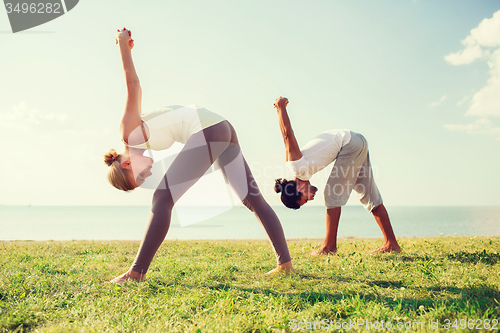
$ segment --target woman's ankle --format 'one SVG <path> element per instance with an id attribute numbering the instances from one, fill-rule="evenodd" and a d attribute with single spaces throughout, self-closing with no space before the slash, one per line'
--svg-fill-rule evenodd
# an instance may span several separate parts
<path id="1" fill-rule="evenodd" d="M 286 272 L 288 275 L 291 271 L 292 272 L 294 273 L 295 271 L 294 269 L 291 261 L 288 261 L 288 262 L 280 264 L 278 264 L 278 269 L 279 269 Z"/>

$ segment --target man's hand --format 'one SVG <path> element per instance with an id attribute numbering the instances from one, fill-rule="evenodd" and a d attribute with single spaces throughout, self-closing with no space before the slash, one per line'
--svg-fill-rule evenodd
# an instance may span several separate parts
<path id="1" fill-rule="evenodd" d="M 274 105 L 273 103 L 274 108 L 278 109 L 285 108 L 287 106 L 289 102 L 287 98 L 281 96 L 275 100 Z"/>
<path id="2" fill-rule="evenodd" d="M 126 28 L 121 29 L 123 30 L 117 29 L 117 31 L 118 31 L 115 36 L 115 38 L 116 44 L 120 43 L 120 44 L 124 43 L 128 44 L 130 51 L 134 46 L 134 41 L 131 37 L 131 31 L 126 29 Z"/>

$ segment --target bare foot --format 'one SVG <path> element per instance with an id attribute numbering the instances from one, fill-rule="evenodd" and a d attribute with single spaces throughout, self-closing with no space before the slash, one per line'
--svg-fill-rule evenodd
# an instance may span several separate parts
<path id="1" fill-rule="evenodd" d="M 401 250 L 397 242 L 398 241 L 392 241 L 394 242 L 387 241 L 383 246 L 373 251 L 375 253 L 392 253 L 390 252 L 400 253 L 401 251 Z"/>
<path id="2" fill-rule="evenodd" d="M 143 274 L 136 272 L 132 270 L 130 270 L 121 275 L 117 277 L 116 277 L 107 283 L 122 283 L 130 281 L 141 282 L 145 281 L 145 273 Z"/>
<path id="3" fill-rule="evenodd" d="M 330 248 L 323 246 L 318 249 L 311 252 L 310 255 L 314 256 L 321 255 L 335 254 L 337 251 L 337 249 L 335 248 Z"/>
<path id="4" fill-rule="evenodd" d="M 290 275 L 295 273 L 295 271 L 292 265 L 291 261 L 281 264 L 278 264 L 276 268 L 264 274 L 267 276 L 271 276 L 274 275 L 278 273 L 283 273 L 287 275 Z"/>

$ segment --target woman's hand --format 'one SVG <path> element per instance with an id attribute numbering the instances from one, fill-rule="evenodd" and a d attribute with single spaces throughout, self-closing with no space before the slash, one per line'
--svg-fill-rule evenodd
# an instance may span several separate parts
<path id="1" fill-rule="evenodd" d="M 123 30 L 117 29 L 117 31 L 118 31 L 115 36 L 115 38 L 116 44 L 121 43 L 119 44 L 125 43 L 127 44 L 130 50 L 134 47 L 134 41 L 131 37 L 131 31 L 126 29 L 126 28 L 121 29 Z"/>
<path id="2" fill-rule="evenodd" d="M 285 108 L 288 104 L 289 102 L 287 98 L 280 96 L 280 97 L 276 99 L 273 105 L 275 109 Z"/>

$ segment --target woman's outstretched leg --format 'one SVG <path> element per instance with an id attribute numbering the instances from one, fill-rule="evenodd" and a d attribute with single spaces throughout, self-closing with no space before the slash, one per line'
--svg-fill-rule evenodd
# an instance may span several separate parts
<path id="1" fill-rule="evenodd" d="M 278 217 L 272 208 L 265 200 L 262 195 L 246 161 L 243 164 L 245 164 L 246 177 L 248 181 L 248 186 L 249 190 L 247 195 L 243 200 L 243 204 L 254 213 L 257 218 L 264 228 L 271 242 L 275 252 L 278 265 L 291 261 L 291 260 L 284 233 Z"/>
<path id="2" fill-rule="evenodd" d="M 149 218 L 145 233 L 133 264 L 129 270 L 125 273 L 112 280 L 112 282 L 119 282 L 131 279 L 140 282 L 144 280 L 150 264 L 155 254 L 165 238 L 170 226 L 172 209 L 174 205 L 170 192 L 168 189 L 156 190 L 153 199 L 153 206 Z"/>
<path id="3" fill-rule="evenodd" d="M 146 231 L 131 269 L 133 271 L 140 274 L 141 276 L 147 273 L 150 264 L 153 258 L 166 236 L 170 226 L 171 219 L 171 215 L 174 204 L 169 189 L 163 190 L 156 190 L 153 199 L 153 206 L 150 215 Z"/>
<path id="4" fill-rule="evenodd" d="M 231 142 L 227 149 L 218 157 L 217 164 L 221 169 L 227 181 L 247 208 L 251 210 L 264 228 L 273 247 L 276 256 L 278 267 L 269 273 L 273 273 L 282 270 L 287 272 L 294 271 L 291 263 L 291 259 L 282 227 L 278 217 L 269 204 L 265 201 L 253 176 L 250 169 L 243 156 L 240 149 L 234 128 L 232 128 L 232 134 Z"/>
<path id="5" fill-rule="evenodd" d="M 287 273 L 294 272 L 291 261 L 291 259 L 283 229 L 278 217 L 272 208 L 265 200 L 262 195 L 246 161 L 244 162 L 247 176 L 249 191 L 247 196 L 243 201 L 244 205 L 251 210 L 264 228 L 273 247 L 276 257 L 278 265 L 277 268 L 267 273 L 267 275 L 283 271 Z"/>

